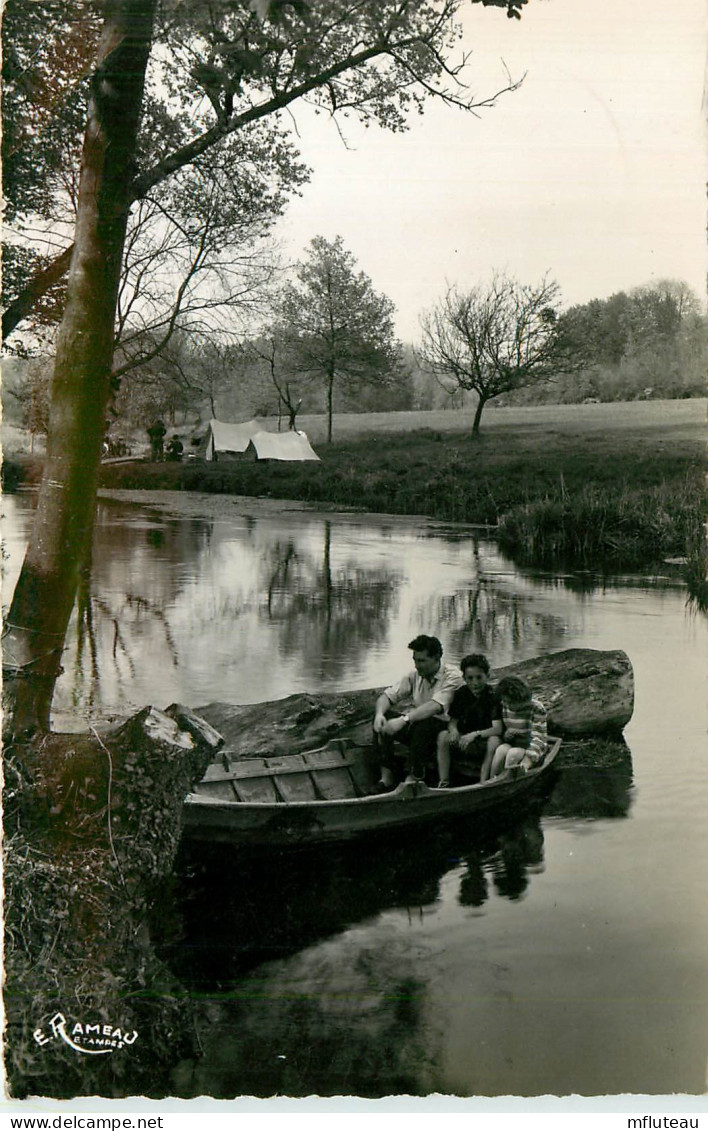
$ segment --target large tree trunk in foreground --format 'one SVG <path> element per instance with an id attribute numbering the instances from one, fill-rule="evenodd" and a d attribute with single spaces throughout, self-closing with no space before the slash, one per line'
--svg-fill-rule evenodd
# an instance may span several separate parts
<path id="1" fill-rule="evenodd" d="M 108 0 L 96 71 L 93 78 L 82 157 L 74 249 L 68 283 L 67 305 L 58 338 L 52 393 L 46 462 L 32 534 L 6 625 L 4 662 L 17 679 L 13 697 L 14 734 L 48 729 L 50 705 L 76 591 L 78 572 L 91 528 L 112 367 L 116 307 L 145 74 L 150 49 L 156 0 Z"/>
<path id="2" fill-rule="evenodd" d="M 245 706 L 215 703 L 199 708 L 197 713 L 208 721 L 225 738 L 230 758 L 278 756 L 316 748 L 334 737 L 350 737 L 359 742 L 369 741 L 374 702 L 381 688 L 348 692 L 306 695 L 296 694 L 280 700 Z M 522 675 L 549 710 L 549 733 L 571 738 L 619 733 L 632 716 L 634 695 L 632 665 L 624 652 L 571 649 L 494 670 L 494 680 L 510 674 Z"/>
<path id="3" fill-rule="evenodd" d="M 180 707 L 171 715 L 147 707 L 109 734 L 51 734 L 32 744 L 5 748 L 4 811 L 5 981 L 3 988 L 5 1012 L 4 1056 L 9 1087 L 15 1099 L 35 1095 L 59 1098 L 86 1095 L 108 1097 L 135 1095 L 165 1096 L 175 1089 L 171 1074 L 182 1057 L 190 1061 L 196 1054 L 189 1006 L 171 974 L 158 959 L 150 940 L 158 919 L 155 904 L 169 886 L 180 836 L 180 815 L 185 794 L 202 776 L 218 740 Z M 94 1037 L 105 1037 L 103 1025 L 124 1035 L 101 1054 Z M 67 1043 L 66 1034 L 82 1045 L 83 1055 Z M 55 1027 L 58 1015 L 67 1021 L 64 1035 Z"/>

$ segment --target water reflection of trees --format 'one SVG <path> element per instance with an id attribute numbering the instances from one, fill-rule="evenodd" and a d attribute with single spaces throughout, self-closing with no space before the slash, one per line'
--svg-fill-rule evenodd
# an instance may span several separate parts
<path id="1" fill-rule="evenodd" d="M 129 684 L 136 676 L 141 646 L 157 632 L 162 656 L 175 668 L 179 662 L 177 645 L 165 610 L 178 596 L 184 584 L 183 562 L 199 555 L 209 546 L 212 523 L 193 520 L 146 520 L 143 516 L 132 522 L 110 505 L 98 504 L 90 549 L 82 563 L 77 590 L 74 623 L 67 638 L 66 665 L 71 706 L 76 713 L 90 714 L 101 705 L 101 685 L 109 679 L 118 695 L 130 699 Z M 155 564 L 155 551 L 159 551 L 159 569 Z"/>
<path id="2" fill-rule="evenodd" d="M 665 591 L 676 591 L 685 587 L 676 569 L 672 569 L 668 574 L 617 574 L 575 569 L 570 572 L 563 572 L 563 567 L 560 563 L 552 574 L 537 569 L 514 566 L 520 576 L 530 581 L 540 589 L 569 592 L 581 597 L 603 595 L 608 591 L 646 589 L 660 592 Z"/>
<path id="3" fill-rule="evenodd" d="M 427 825 L 395 838 L 300 853 L 242 854 L 238 886 L 223 886 L 222 848 L 185 844 L 179 866 L 178 902 L 183 921 L 183 936 L 172 940 L 170 950 L 185 979 L 193 986 L 225 985 L 268 958 L 280 957 L 346 929 L 385 910 L 402 909 L 421 914 L 439 899 L 441 878 L 454 869 L 459 873 L 458 903 L 479 910 L 494 895 L 514 901 L 524 896 L 534 874 L 544 870 L 544 839 L 542 819 L 596 820 L 626 817 L 632 804 L 633 786 L 631 753 L 622 741 L 596 740 L 567 743 L 559 769 L 542 781 L 540 792 L 498 813 Z M 207 911 L 217 901 L 221 910 L 216 923 Z"/>
<path id="4" fill-rule="evenodd" d="M 178 896 L 183 920 L 182 937 L 171 941 L 168 949 L 181 977 L 194 988 L 222 987 L 265 960 L 286 955 L 342 931 L 385 910 L 402 909 L 420 915 L 440 898 L 440 879 L 452 869 L 460 872 L 458 902 L 465 906 L 481 906 L 489 897 L 489 881 L 502 898 L 518 899 L 527 886 L 529 870 L 536 870 L 543 857 L 540 799 L 521 815 L 476 821 L 472 830 L 467 820 L 426 827 L 404 838 L 306 853 L 261 854 L 258 858 L 246 855 L 241 860 L 238 885 L 224 887 L 220 850 L 185 845 L 178 871 L 180 876 Z M 221 910 L 216 923 L 208 911 L 216 899 Z"/>
<path id="5" fill-rule="evenodd" d="M 331 656 L 346 657 L 348 663 L 356 663 L 358 654 L 386 639 L 392 610 L 402 580 L 400 575 L 382 566 L 362 566 L 352 559 L 334 566 L 332 562 L 332 529 L 330 521 L 323 524 L 322 552 L 320 557 L 298 548 L 292 539 L 277 541 L 266 553 L 262 570 L 263 582 L 261 617 L 279 628 L 279 641 L 282 655 L 302 655 L 307 666 L 315 670 Z"/>
<path id="6" fill-rule="evenodd" d="M 353 1095 L 370 1099 L 390 1095 L 426 1095 L 444 1091 L 444 1076 L 436 1062 L 444 1039 L 443 1026 L 427 1010 L 427 983 L 411 955 L 404 956 L 395 948 L 368 953 L 361 949 L 340 955 L 304 953 L 284 970 L 274 970 L 268 980 L 265 1001 L 263 979 L 258 972 L 232 995 L 223 995 L 205 1007 L 196 1004 L 197 1027 L 201 1032 L 204 1054 L 180 1096 L 188 1098 L 204 1094 L 220 1100 L 244 1094 L 261 1097 Z"/>
<path id="7" fill-rule="evenodd" d="M 533 594 L 509 592 L 490 579 L 478 577 L 467 587 L 450 594 L 436 596 L 430 599 L 426 608 L 421 609 L 421 623 L 443 625 L 449 653 L 461 655 L 470 651 L 495 652 L 506 646 L 518 647 L 531 637 L 538 646 L 538 651 L 551 651 L 563 646 L 566 629 L 565 619 L 560 615 L 538 611 Z"/>
<path id="8" fill-rule="evenodd" d="M 205 1055 L 190 1088 L 215 1096 L 285 1092 L 292 1095 L 354 1093 L 360 1095 L 425 1094 L 443 1087 L 436 1051 L 444 1044 L 444 1034 L 434 1032 L 427 1002 L 433 980 L 446 977 L 437 959 L 437 931 L 403 935 L 395 924 L 395 913 L 405 913 L 414 926 L 435 915 L 442 902 L 457 904 L 466 919 L 484 918 L 490 901 L 522 901 L 537 875 L 545 870 L 544 839 L 556 818 L 579 820 L 626 816 L 631 798 L 631 755 L 621 742 L 568 743 L 568 759 L 554 779 L 543 781 L 543 792 L 497 815 L 430 825 L 396 838 L 304 853 L 241 855 L 237 884 L 223 885 L 223 849 L 184 846 L 177 874 L 172 925 L 162 938 L 161 952 L 191 994 L 214 1002 L 207 1016 Z M 484 923 L 469 927 L 470 939 L 484 937 Z M 430 950 L 421 977 L 421 955 Z"/>
<path id="9" fill-rule="evenodd" d="M 333 661 L 355 663 L 363 651 L 385 639 L 402 577 L 383 565 L 363 566 L 354 556 L 335 559 L 331 523 L 316 524 L 321 551 L 312 549 L 310 536 L 273 539 L 271 525 L 264 524 L 264 538 L 254 541 L 256 523 L 247 522 L 234 539 L 231 525 L 214 531 L 212 521 L 147 518 L 143 514 L 99 506 L 91 554 L 83 564 L 74 624 L 65 655 L 66 673 L 60 687 L 60 704 L 68 701 L 75 714 L 95 713 L 103 704 L 131 700 L 130 684 L 145 678 L 145 655 L 158 653 L 163 664 L 176 670 L 184 661 L 181 639 L 186 632 L 222 636 L 226 626 L 245 616 L 255 616 L 276 632 L 275 656 L 298 656 L 302 665 L 315 674 Z"/>
<path id="10" fill-rule="evenodd" d="M 247 1092 L 262 1096 L 283 1090 L 292 1095 L 350 1093 L 369 1095 L 432 1092 L 441 1085 L 434 1057 L 444 1035 L 430 1033 L 430 1013 L 425 1007 L 432 967 L 427 960 L 421 976 L 420 950 L 428 945 L 424 932 L 412 947 L 384 915 L 399 912 L 418 923 L 435 914 L 443 898 L 441 879 L 452 875 L 451 897 L 461 909 L 482 911 L 489 899 L 519 900 L 544 860 L 540 797 L 516 817 L 510 812 L 495 820 L 458 821 L 427 827 L 402 838 L 302 854 L 287 853 L 240 858 L 238 884 L 224 885 L 222 850 L 184 849 L 177 876 L 178 916 L 172 920 L 170 938 L 163 937 L 161 952 L 190 993 L 219 1002 L 209 1013 L 204 1063 L 194 1087 L 215 1096 Z M 284 1064 L 267 1051 L 275 1048 L 284 1053 Z"/>

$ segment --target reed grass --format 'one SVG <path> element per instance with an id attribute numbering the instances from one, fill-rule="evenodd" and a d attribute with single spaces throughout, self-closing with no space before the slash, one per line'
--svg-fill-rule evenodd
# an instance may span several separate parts
<path id="1" fill-rule="evenodd" d="M 683 571 L 689 594 L 689 603 L 692 608 L 701 613 L 708 613 L 708 525 L 704 516 L 696 521 L 687 538 L 687 549 L 686 562 Z"/>
<path id="2" fill-rule="evenodd" d="M 698 517 L 706 504 L 705 494 L 697 481 L 687 478 L 682 482 L 665 483 L 642 490 L 621 485 L 613 490 L 600 490 L 593 483 L 576 492 L 569 492 L 562 483 L 557 494 L 514 507 L 500 518 L 498 533 L 500 547 L 518 561 L 539 564 L 566 562 L 588 566 L 651 566 L 668 558 L 686 556 Z"/>

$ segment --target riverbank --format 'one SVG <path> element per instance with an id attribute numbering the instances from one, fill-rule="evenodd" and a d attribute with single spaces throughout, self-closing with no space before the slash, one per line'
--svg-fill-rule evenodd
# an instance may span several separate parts
<path id="1" fill-rule="evenodd" d="M 708 465 L 699 417 L 688 418 L 683 405 L 669 402 L 662 413 L 642 407 L 603 418 L 578 406 L 559 423 L 553 413 L 528 409 L 526 417 L 493 426 L 476 441 L 461 433 L 430 430 L 372 432 L 320 447 L 321 464 L 281 465 L 246 462 L 117 465 L 103 470 L 102 485 L 111 488 L 194 491 L 297 501 L 315 506 L 353 508 L 373 513 L 427 517 L 438 521 L 499 526 L 503 547 L 512 557 L 542 564 L 563 562 L 595 567 L 630 567 L 657 563 L 676 556 L 692 561 L 694 574 L 702 574 L 702 525 L 708 504 L 704 474 Z"/>
<path id="2" fill-rule="evenodd" d="M 121 491 L 179 491 L 296 502 L 324 509 L 352 509 L 376 514 L 420 516 L 443 522 L 498 526 L 505 551 L 519 560 L 541 564 L 574 564 L 592 568 L 650 566 L 669 558 L 686 558 L 695 577 L 704 575 L 705 544 L 703 525 L 708 504 L 704 426 L 705 402 L 666 402 L 618 405 L 542 406 L 490 411 L 486 427 L 476 441 L 460 429 L 460 416 L 440 412 L 448 429 L 420 429 L 422 413 L 374 414 L 350 417 L 358 431 L 330 445 L 319 443 L 320 463 L 285 464 L 239 461 L 163 463 L 140 461 L 102 466 L 101 487 Z M 38 464 L 20 456 L 8 465 L 6 476 L 20 481 L 37 478 Z M 316 438 L 316 418 L 303 421 Z"/>

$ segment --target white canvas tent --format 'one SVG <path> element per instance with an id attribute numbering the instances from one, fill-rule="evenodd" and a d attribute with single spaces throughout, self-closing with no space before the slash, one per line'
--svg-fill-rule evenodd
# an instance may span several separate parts
<path id="1" fill-rule="evenodd" d="M 228 459 L 248 456 L 260 460 L 297 461 L 320 461 L 304 432 L 294 431 L 275 433 L 266 430 L 262 421 L 255 419 L 241 423 L 229 423 L 213 419 L 209 421 L 205 440 L 204 459 L 214 461 L 222 457 Z"/>
<path id="2" fill-rule="evenodd" d="M 251 437 L 251 441 L 257 460 L 302 461 L 319 461 L 319 457 L 312 448 L 305 433 L 298 431 L 291 431 L 280 433 L 272 433 L 264 431 L 260 431 Z"/>
<path id="3" fill-rule="evenodd" d="M 205 459 L 209 461 L 216 460 L 219 455 L 243 455 L 247 449 L 252 437 L 263 430 L 263 423 L 256 419 L 241 423 L 228 423 L 213 419 L 209 421 L 206 437 Z"/>

